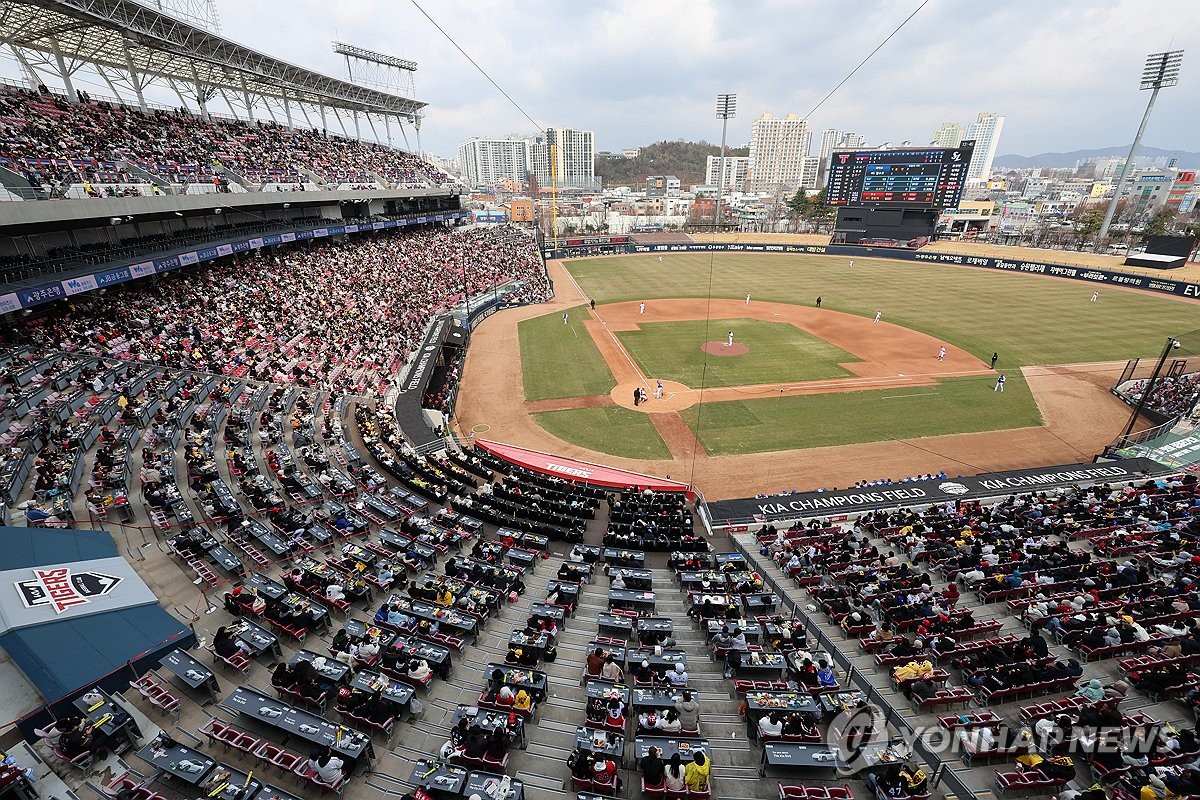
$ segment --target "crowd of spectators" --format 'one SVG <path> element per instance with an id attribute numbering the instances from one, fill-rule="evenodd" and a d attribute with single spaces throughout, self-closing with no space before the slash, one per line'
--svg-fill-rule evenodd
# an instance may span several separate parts
<path id="1" fill-rule="evenodd" d="M 431 226 L 421 230 L 383 234 L 299 247 L 276 254 L 247 256 L 150 281 L 131 282 L 103 296 L 91 293 L 48 307 L 46 314 L 7 332 L 6 339 L 47 348 L 342 392 L 366 395 L 385 390 L 420 339 L 432 315 L 460 300 L 465 286 L 473 294 L 516 279 L 532 299 L 545 299 L 549 286 L 532 238 L 515 229 L 503 227 L 454 231 Z"/>
<path id="2" fill-rule="evenodd" d="M 1187 412 L 1195 402 L 1200 391 L 1200 372 L 1196 372 L 1177 376 L 1162 376 L 1155 382 L 1152 393 L 1146 397 L 1146 406 L 1165 415 L 1172 416 Z M 1125 393 L 1132 403 L 1140 402 L 1148 384 L 1147 380 L 1141 380 L 1134 383 Z"/>
<path id="3" fill-rule="evenodd" d="M 269 122 L 250 123 L 232 120 L 204 119 L 184 109 L 143 111 L 84 97 L 76 104 L 52 93 L 0 88 L 0 164 L 25 176 L 34 187 L 79 184 L 129 183 L 131 176 L 124 162 L 176 184 L 214 183 L 228 169 L 251 184 L 302 183 L 314 175 L 325 184 L 371 184 L 380 180 L 412 187 L 449 184 L 449 176 L 413 155 L 378 144 L 330 135 L 326 130 L 291 129 Z"/>

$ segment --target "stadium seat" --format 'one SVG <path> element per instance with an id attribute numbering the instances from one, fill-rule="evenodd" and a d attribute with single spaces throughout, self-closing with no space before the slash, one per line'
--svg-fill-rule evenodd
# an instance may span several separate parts
<path id="1" fill-rule="evenodd" d="M 340 775 L 336 781 L 332 783 L 322 780 L 307 764 L 307 759 L 296 766 L 294 771 L 300 782 L 310 784 L 321 789 L 321 795 L 332 791 L 339 795 L 343 794 L 347 781 L 345 774 Z"/>
<path id="2" fill-rule="evenodd" d="M 666 787 L 665 780 L 655 785 L 648 785 L 643 777 L 641 780 L 641 787 L 642 797 L 648 800 L 662 800 Z"/>

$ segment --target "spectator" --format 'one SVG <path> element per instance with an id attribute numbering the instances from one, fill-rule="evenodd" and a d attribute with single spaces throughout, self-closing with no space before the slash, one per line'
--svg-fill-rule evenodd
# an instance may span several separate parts
<path id="1" fill-rule="evenodd" d="M 314 753 L 307 763 L 308 769 L 312 770 L 320 780 L 326 783 L 333 784 L 342 778 L 344 764 L 342 760 L 333 755 L 331 748 L 327 747 Z"/>
<path id="2" fill-rule="evenodd" d="M 327 390 L 339 394 L 380 394 L 419 343 L 430 318 L 458 300 L 466 290 L 481 291 L 516 279 L 526 300 L 540 300 L 549 293 L 544 271 L 533 240 L 518 229 L 500 227 L 452 233 L 439 226 L 426 229 L 306 246 L 267 257 L 241 257 L 201 267 L 164 282 L 131 282 L 103 297 L 79 295 L 71 305 L 52 306 L 30 338 L 48 348 Z"/>
<path id="3" fill-rule="evenodd" d="M 686 766 L 684 781 L 689 792 L 703 792 L 708 790 L 709 782 L 710 765 L 703 752 L 694 752 L 693 761 Z"/>

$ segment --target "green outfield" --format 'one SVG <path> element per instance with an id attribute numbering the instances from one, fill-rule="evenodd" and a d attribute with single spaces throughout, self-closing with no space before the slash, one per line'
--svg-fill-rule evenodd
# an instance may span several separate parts
<path id="1" fill-rule="evenodd" d="M 1005 394 L 994 393 L 992 376 L 952 378 L 933 386 L 707 403 L 679 413 L 711 455 L 740 454 L 1019 428 L 1042 424 L 1038 408 L 1018 369 L 1023 366 L 1115 361 L 1158 354 L 1166 337 L 1197 328 L 1198 305 L 1145 292 L 1103 289 L 1097 302 L 1089 302 L 1094 286 L 1081 282 L 955 266 L 858 258 L 852 268 L 847 257 L 743 253 L 650 255 L 576 260 L 565 263 L 587 297 L 601 304 L 655 299 L 708 297 L 713 297 L 789 303 L 808 307 L 821 294 L 824 308 L 870 317 L 882 309 L 886 322 L 920 331 L 973 354 L 986 364 L 994 351 L 1009 380 Z M 721 340 L 732 326 L 737 340 L 751 347 L 747 355 L 731 358 L 709 357 L 703 385 L 711 387 L 836 378 L 848 374 L 839 366 L 855 357 L 790 325 L 746 320 L 697 321 L 642 324 L 639 330 L 618 332 L 618 337 L 644 374 L 699 388 L 705 359 L 698 346 L 705 340 Z M 521 323 L 520 338 L 527 399 L 606 395 L 614 385 L 612 376 L 578 320 L 587 312 L 583 307 L 571 310 L 569 326 L 556 313 Z M 538 413 L 537 422 L 560 438 L 600 452 L 639 458 L 666 458 L 667 448 L 645 416 L 628 409 L 588 409 Z"/>
<path id="2" fill-rule="evenodd" d="M 923 332 L 964 349 L 985 361 L 999 351 L 1002 367 L 1116 360 L 1158 354 L 1166 337 L 1195 329 L 1200 310 L 1196 305 L 1146 292 L 1103 289 L 1097 303 L 1088 302 L 1095 287 L 1081 281 L 1048 279 L 1044 276 L 933 264 L 858 258 L 850 268 L 847 257 L 770 254 L 680 254 L 666 254 L 662 263 L 654 254 L 566 261 L 565 265 L 587 295 L 598 303 L 708 296 L 711 275 L 713 297 L 742 298 L 750 292 L 754 299 L 811 306 L 816 295 L 823 296 L 823 307 L 869 317 L 881 309 L 886 321 Z"/>
<path id="3" fill-rule="evenodd" d="M 560 312 L 523 321 L 518 324 L 524 392 L 526 400 L 542 400 L 607 394 L 615 387 L 616 382 L 582 322 L 588 316 L 586 306 L 579 306 L 568 311 L 568 323 L 564 324 Z"/>
<path id="4" fill-rule="evenodd" d="M 658 379 L 674 380 L 690 387 L 720 387 L 847 377 L 854 374 L 838 365 L 860 359 L 790 324 L 744 319 L 721 319 L 709 325 L 705 320 L 649 323 L 641 324 L 638 330 L 617 332 L 617 336 L 645 375 Z M 748 354 L 732 357 L 706 356 L 699 345 L 707 341 L 724 340 L 729 330 L 734 330 L 736 342 L 749 348 Z"/>
<path id="5" fill-rule="evenodd" d="M 548 432 L 562 439 L 593 450 L 621 457 L 644 459 L 670 459 L 670 452 L 647 415 L 618 406 L 601 406 L 597 407 L 534 413 L 532 417 Z"/>
<path id="6" fill-rule="evenodd" d="M 797 449 L 1035 426 L 1042 420 L 1028 387 L 1018 372 L 1008 373 L 1004 393 L 993 392 L 994 378 L 987 376 L 952 378 L 932 386 L 709 403 L 685 409 L 680 414 L 710 455 L 725 455 Z"/>

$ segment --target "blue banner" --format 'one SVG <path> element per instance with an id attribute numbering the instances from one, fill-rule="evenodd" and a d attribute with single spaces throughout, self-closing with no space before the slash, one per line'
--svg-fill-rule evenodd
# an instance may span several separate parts
<path id="1" fill-rule="evenodd" d="M 96 282 L 98 287 L 102 287 L 122 283 L 133 279 L 129 268 L 120 268 L 106 271 L 96 274 Z"/>
<path id="2" fill-rule="evenodd" d="M 20 302 L 20 308 L 27 308 L 98 288 L 114 285 L 238 253 L 248 252 L 253 248 L 280 244 L 293 238 L 298 241 L 363 231 L 398 228 L 434 221 L 458 219 L 472 216 L 465 209 L 428 216 L 363 224 L 299 230 L 287 235 L 267 235 L 259 239 L 236 241 L 175 256 L 148 261 L 127 267 L 115 268 L 15 291 L 0 298 L 0 314 L 16 310 L 16 301 Z M 4 298 L 11 298 L 11 308 L 5 308 Z"/>
<path id="3" fill-rule="evenodd" d="M 16 293 L 23 308 L 27 308 L 36 305 L 60 299 L 66 296 L 63 286 L 58 281 L 36 287 L 18 290 Z"/>

